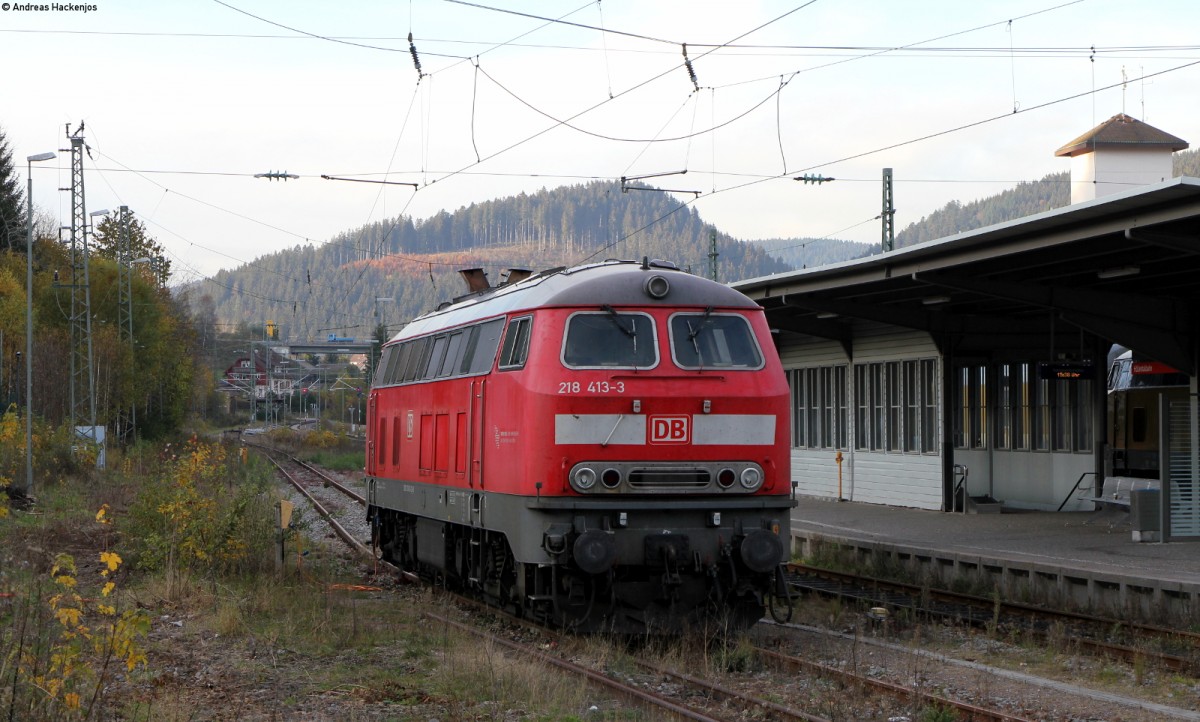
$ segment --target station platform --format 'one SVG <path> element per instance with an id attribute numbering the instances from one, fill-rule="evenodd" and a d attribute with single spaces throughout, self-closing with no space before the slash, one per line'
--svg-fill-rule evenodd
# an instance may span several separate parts
<path id="1" fill-rule="evenodd" d="M 1163 621 L 1164 613 L 1177 622 L 1200 622 L 1200 540 L 1164 543 L 1134 542 L 1126 514 L 1114 511 L 1060 513 L 1010 510 L 997 514 L 960 514 L 800 497 L 792 515 L 793 552 L 800 557 L 814 558 L 832 551 L 855 554 L 859 561 L 902 567 L 917 577 L 946 586 L 978 583 L 978 588 L 999 589 L 1006 599 L 1068 606 L 1121 617 Z"/>

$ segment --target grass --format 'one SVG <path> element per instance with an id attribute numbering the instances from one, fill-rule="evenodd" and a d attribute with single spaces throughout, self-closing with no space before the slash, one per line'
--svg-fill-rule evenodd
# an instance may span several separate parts
<path id="1" fill-rule="evenodd" d="M 330 470 L 351 472 L 360 471 L 364 468 L 365 461 L 362 447 L 352 451 L 329 451 L 323 450 L 312 454 L 305 460 Z"/>
<path id="2" fill-rule="evenodd" d="M 234 446 L 223 450 L 186 440 L 164 448 L 144 445 L 126 454 L 111 451 L 109 470 L 40 487 L 35 508 L 15 511 L 0 522 L 0 707 L 23 719 L 185 720 L 218 717 L 365 719 L 386 718 L 600 720 L 638 719 L 641 712 L 616 705 L 577 679 L 427 622 L 420 611 L 444 606 L 439 596 L 366 578 L 327 540 L 305 539 L 306 556 L 277 575 L 271 556 L 274 485 L 266 482 L 266 467 L 252 458 L 243 465 Z M 111 599 L 118 611 L 139 610 L 147 626 L 130 640 L 146 657 L 129 671 L 121 664 L 103 665 L 103 656 L 84 644 L 76 667 L 53 697 L 33 677 L 45 675 L 62 630 L 49 599 L 56 589 L 49 572 L 64 551 L 76 558 L 79 597 L 107 602 L 100 585 L 116 580 Z M 119 553 L 124 561 L 114 577 L 102 577 L 99 552 Z M 361 449 L 333 449 L 319 451 L 351 460 L 361 469 Z M 95 629 L 106 619 L 89 605 L 85 613 Z M 80 695 L 78 708 L 65 704 L 66 693 Z M 342 585 L 382 586 L 382 590 L 351 590 Z M 102 505 L 106 506 L 105 525 L 95 518 Z"/>

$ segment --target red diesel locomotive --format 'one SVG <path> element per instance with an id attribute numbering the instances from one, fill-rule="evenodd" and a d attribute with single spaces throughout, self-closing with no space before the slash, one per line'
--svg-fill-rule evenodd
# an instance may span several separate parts
<path id="1" fill-rule="evenodd" d="M 404 569 L 470 592 L 518 615 L 580 631 L 673 632 L 714 621 L 740 629 L 763 617 L 765 597 L 784 584 L 778 569 L 790 539 L 789 392 L 761 308 L 732 289 L 659 262 L 612 261 L 539 273 L 511 271 L 505 284 L 488 288 L 481 271 L 464 271 L 474 291 L 410 323 L 384 346 L 369 400 L 366 473 L 374 544 L 385 559 Z"/>

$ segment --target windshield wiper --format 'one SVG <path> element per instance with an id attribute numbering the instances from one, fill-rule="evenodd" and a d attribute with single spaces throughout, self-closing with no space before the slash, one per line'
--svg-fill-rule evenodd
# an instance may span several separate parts
<path id="1" fill-rule="evenodd" d="M 688 337 L 695 351 L 698 365 L 703 368 L 704 364 L 703 355 L 700 350 L 697 338 L 700 333 L 703 329 L 710 321 L 714 309 L 713 306 L 707 306 L 700 321 L 694 328 L 690 319 L 687 321 Z"/>
<path id="2" fill-rule="evenodd" d="M 604 305 L 600 308 L 608 313 L 611 321 L 627 336 L 632 339 L 633 345 L 633 352 L 636 358 L 637 348 L 637 343 L 636 324 L 631 321 L 631 326 L 627 328 L 622 321 L 619 313 L 611 305 Z"/>
<path id="3" fill-rule="evenodd" d="M 689 338 L 695 346 L 695 340 L 699 333 L 710 320 L 714 309 L 713 305 L 706 308 L 699 324 L 693 329 L 690 321 L 688 322 L 689 334 Z"/>

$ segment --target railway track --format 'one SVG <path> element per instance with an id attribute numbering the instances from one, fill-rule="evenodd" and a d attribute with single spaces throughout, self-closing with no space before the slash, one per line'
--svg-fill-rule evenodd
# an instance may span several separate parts
<path id="1" fill-rule="evenodd" d="M 777 665 L 794 670 L 803 670 L 836 679 L 850 686 L 857 685 L 897 699 L 908 704 L 916 703 L 956 711 L 958 720 L 982 722 L 1034 722 L 1027 718 L 1012 713 L 963 702 L 939 695 L 935 695 L 912 686 L 903 685 L 795 656 L 755 646 L 756 653 Z"/>
<path id="2" fill-rule="evenodd" d="M 855 600 L 871 607 L 881 607 L 893 612 L 906 611 L 933 618 L 962 621 L 978 627 L 1023 620 L 1025 629 L 1044 640 L 1049 640 L 1048 624 L 1062 624 L 1079 633 L 1072 635 L 1070 641 L 1083 651 L 1124 661 L 1131 664 L 1148 662 L 1170 670 L 1190 674 L 1200 673 L 1197 652 L 1200 648 L 1200 634 L 1192 632 L 1067 611 L 1062 611 L 891 581 L 793 563 L 788 565 L 788 583 L 794 591 Z M 1155 649 L 1144 644 L 1138 646 L 1102 638 L 1113 633 L 1115 629 L 1142 641 L 1155 640 L 1163 647 Z"/>
<path id="3" fill-rule="evenodd" d="M 643 659 L 631 660 L 646 673 L 660 679 L 669 679 L 685 691 L 667 695 L 559 657 L 436 614 L 426 614 L 429 618 L 487 638 L 517 653 L 578 675 L 590 684 L 599 685 L 638 704 L 648 705 L 662 714 L 690 720 L 757 719 L 801 720 L 809 722 L 822 722 L 826 718 L 805 710 L 795 708 L 716 682 L 668 668 Z M 1021 722 L 1026 719 L 1010 712 L 991 709 L 932 694 L 918 688 L 874 678 L 769 649 L 758 647 L 754 652 L 773 667 L 786 669 L 787 678 L 780 685 L 793 681 L 796 670 L 803 670 L 809 675 L 834 680 L 840 685 L 862 689 L 894 699 L 905 708 L 928 706 L 956 710 L 960 720 Z M 348 533 L 331 512 L 306 487 L 319 484 L 333 489 L 358 506 L 365 503 L 361 495 L 316 468 L 288 456 L 286 462 L 316 476 L 319 481 L 302 481 L 275 458 L 271 460 L 298 492 L 304 495 L 340 538 L 365 558 L 378 561 L 372 550 Z M 709 709 L 722 706 L 739 708 L 736 716 L 728 717 Z M 680 702 L 682 696 L 707 701 L 702 706 Z M 493 611 L 470 600 L 455 596 L 457 601 Z M 413 575 L 393 570 L 411 581 L 419 581 Z M 548 634 L 544 628 L 531 627 Z"/>
<path id="4" fill-rule="evenodd" d="M 496 644 L 521 655 L 575 675 L 589 682 L 654 710 L 656 718 L 665 713 L 675 718 L 703 722 L 723 722 L 730 719 L 681 702 L 675 698 L 617 678 L 594 669 L 539 650 L 528 644 L 521 643 L 489 632 L 477 626 L 454 621 L 441 614 L 425 613 L 427 618 Z M 716 698 L 736 699 L 746 703 L 775 706 L 776 719 L 793 719 L 814 722 L 829 722 L 824 718 L 816 717 L 762 700 L 755 700 L 746 695 L 697 678 L 672 672 L 662 672 L 694 689 Z"/>
<path id="5" fill-rule="evenodd" d="M 813 711 L 823 708 L 796 709 L 736 687 L 754 686 L 734 673 L 734 685 L 718 683 L 637 658 L 630 660 L 648 676 L 639 684 L 551 655 L 565 664 L 587 669 L 588 673 L 576 672 L 589 684 L 600 685 L 638 705 L 651 705 L 658 715 L 684 719 L 740 720 L 745 719 L 776 719 L 818 721 L 826 719 Z M 882 679 L 877 673 L 863 675 L 834 664 L 815 662 L 809 652 L 801 656 L 759 646 L 753 650 L 764 665 L 782 671 L 780 678 L 759 684 L 775 700 L 802 677 L 833 682 L 843 696 L 848 688 L 856 699 L 874 695 L 895 700 L 891 703 L 879 702 L 876 706 L 910 711 L 919 708 L 953 710 L 961 720 L 1019 721 L 1027 718 L 1011 711 L 994 709 L 931 693 L 927 680 L 919 680 L 915 686 Z M 790 571 L 793 590 L 852 597 L 874 606 L 884 604 L 894 610 L 907 609 L 926 614 L 933 599 L 944 615 L 956 602 L 969 611 L 953 615 L 980 625 L 994 620 L 995 600 L 884 582 L 795 565 Z M 364 503 L 363 496 L 319 469 L 288 456 L 282 462 L 273 460 L 296 490 L 305 496 L 340 538 L 372 563 L 381 564 L 370 548 L 338 522 L 336 510 L 342 500 L 348 503 L 339 511 L 343 517 L 356 515 Z M 1020 605 L 1007 605 L 1018 611 L 1034 614 L 1041 620 L 1061 618 L 1048 610 Z M 558 665 L 544 658 L 548 654 L 531 646 L 518 652 L 543 663 Z M 1169 637 L 1177 634 L 1172 630 L 1149 627 L 1148 632 Z M 492 608 L 455 596 L 454 600 L 496 613 Z M 393 573 L 418 583 L 418 577 L 387 566 Z M 1096 624 L 1095 618 L 1076 614 L 1067 617 Z M 658 693 L 657 688 L 678 687 L 669 694 Z M 791 695 L 808 700 L 805 690 Z M 528 625 L 544 634 L 551 633 L 544 628 Z M 605 683 L 589 676 L 594 674 L 609 680 Z M 1125 699 L 1110 695 L 1121 704 Z M 622 685 L 631 689 L 620 693 Z M 924 605 L 912 601 L 924 599 Z M 1116 624 L 1112 619 L 1101 623 Z"/>
<path id="6" fill-rule="evenodd" d="M 677 718 L 702 722 L 721 722 L 727 718 L 714 716 L 674 700 L 670 697 L 541 651 L 532 646 L 501 637 L 474 626 L 462 624 L 440 614 L 426 613 L 426 617 L 487 640 L 523 655 L 574 674 L 589 682 L 606 688 L 620 695 Z M 636 661 L 639 666 L 656 674 L 670 677 L 698 692 L 706 698 L 732 700 L 770 712 L 771 718 L 809 722 L 828 722 L 825 718 L 812 715 L 705 680 L 666 669 L 644 661 Z M 363 557 L 378 561 L 371 549 L 353 537 L 327 508 L 310 491 L 305 483 L 268 452 L 267 457 L 289 484 L 308 500 L 314 509 L 330 526 L 339 538 Z M 363 497 L 316 468 L 293 457 L 286 457 L 287 461 L 317 475 L 322 481 L 362 506 L 366 504 Z M 457 595 L 449 595 L 457 601 L 493 611 L 471 600 Z M 392 570 L 411 581 L 421 581 L 412 575 L 387 565 Z M 529 626 L 547 634 L 544 628 Z"/>

